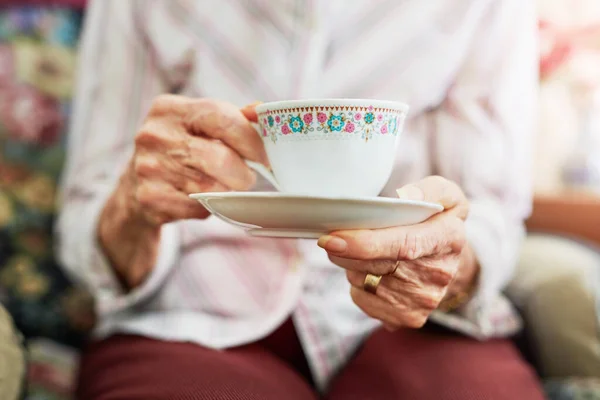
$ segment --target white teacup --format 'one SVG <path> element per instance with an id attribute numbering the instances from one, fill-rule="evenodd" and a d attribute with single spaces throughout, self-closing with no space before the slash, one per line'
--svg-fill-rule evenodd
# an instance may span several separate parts
<path id="1" fill-rule="evenodd" d="M 312 100 L 282 101 L 259 104 L 256 109 L 260 126 L 260 131 L 274 176 L 281 191 L 293 194 L 339 197 L 370 197 L 379 195 L 389 178 L 393 168 L 398 140 L 409 108 L 406 104 L 388 101 L 357 99 L 316 99 Z"/>

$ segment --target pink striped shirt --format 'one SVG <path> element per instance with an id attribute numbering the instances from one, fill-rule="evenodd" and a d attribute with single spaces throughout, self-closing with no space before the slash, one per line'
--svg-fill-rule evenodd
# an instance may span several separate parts
<path id="1" fill-rule="evenodd" d="M 80 73 L 62 192 L 62 210 L 57 226 L 59 241 L 58 254 L 69 274 L 95 292 L 100 320 L 95 333 L 130 332 L 168 340 L 189 341 L 214 348 L 226 348 L 261 339 L 292 315 L 317 384 L 324 389 L 333 373 L 343 365 L 364 337 L 379 325 L 352 304 L 344 271 L 330 263 L 314 241 L 253 238 L 215 218 L 174 222 L 163 227 L 158 260 L 148 281 L 130 293 L 123 292 L 97 244 L 95 235 L 97 218 L 132 153 L 133 137 L 154 96 L 167 92 L 226 100 L 241 106 L 250 102 L 313 97 L 377 98 L 407 102 L 411 107 L 393 175 L 382 196 L 391 196 L 402 185 L 436 173 L 459 182 L 472 202 L 466 234 L 482 265 L 481 282 L 475 297 L 457 313 L 434 313 L 431 319 L 480 339 L 511 334 L 519 328 L 519 320 L 501 292 L 513 272 L 531 201 L 531 146 L 537 85 L 537 50 L 534 2 L 515 0 L 276 0 L 147 0 L 143 1 L 97 0 L 91 2 L 81 46 Z M 266 183 L 258 182 L 256 190 L 264 190 Z"/>

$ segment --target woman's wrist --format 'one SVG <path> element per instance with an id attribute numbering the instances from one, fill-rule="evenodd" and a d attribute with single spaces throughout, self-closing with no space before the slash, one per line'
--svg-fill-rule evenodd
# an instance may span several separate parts
<path id="1" fill-rule="evenodd" d="M 121 179 L 117 188 L 109 198 L 102 211 L 99 220 L 97 229 L 98 241 L 106 257 L 125 289 L 131 289 L 142 283 L 149 274 L 156 260 L 160 235 L 160 226 L 153 225 L 144 219 L 134 200 L 130 194 L 132 182 L 128 172 Z"/>

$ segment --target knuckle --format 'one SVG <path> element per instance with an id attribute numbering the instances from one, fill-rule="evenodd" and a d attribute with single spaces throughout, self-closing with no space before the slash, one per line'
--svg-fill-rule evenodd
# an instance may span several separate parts
<path id="1" fill-rule="evenodd" d="M 171 221 L 171 218 L 168 216 L 164 214 L 153 214 L 151 217 L 151 221 L 156 225 L 162 225 L 167 223 Z"/>
<path id="2" fill-rule="evenodd" d="M 157 159 L 153 157 L 149 156 L 137 156 L 134 162 L 134 172 L 137 177 L 148 177 L 156 174 L 160 169 L 159 163 Z"/>
<path id="3" fill-rule="evenodd" d="M 218 108 L 216 104 L 212 103 L 207 103 L 203 105 L 201 113 L 195 117 L 201 117 L 204 121 L 208 122 L 207 126 L 218 127 L 219 125 L 220 113 Z"/>
<path id="4" fill-rule="evenodd" d="M 143 183 L 137 187 L 135 193 L 135 199 L 139 205 L 145 208 L 152 209 L 156 198 L 154 191 L 148 184 Z"/>
<path id="5" fill-rule="evenodd" d="M 202 110 L 201 115 L 196 116 L 196 118 L 202 119 L 207 130 L 205 133 L 213 138 L 220 139 L 226 136 L 226 133 L 232 124 L 232 120 L 224 108 L 220 104 L 214 103 L 206 104 Z"/>
<path id="6" fill-rule="evenodd" d="M 192 100 L 193 106 L 183 119 L 183 125 L 187 128 L 193 131 L 199 130 L 204 134 L 217 139 L 221 139 L 226 133 L 230 125 L 229 115 L 231 115 L 231 110 L 238 110 L 234 106 L 228 103 L 222 102 L 212 99 L 198 99 Z"/>
<path id="7" fill-rule="evenodd" d="M 420 257 L 420 235 L 415 232 L 405 234 L 400 237 L 394 243 L 395 248 L 391 249 L 396 252 L 399 260 L 407 260 L 411 261 L 415 260 Z"/>
<path id="8" fill-rule="evenodd" d="M 448 286 L 451 282 L 453 280 L 454 276 L 451 271 L 445 268 L 439 267 L 432 267 L 430 270 L 430 277 L 431 283 L 444 287 Z"/>
<path id="9" fill-rule="evenodd" d="M 210 183 L 206 184 L 202 184 L 198 182 L 184 178 L 179 181 L 175 183 L 176 188 L 181 191 L 188 194 L 194 193 L 207 192 L 211 190 L 212 184 Z"/>
<path id="10" fill-rule="evenodd" d="M 227 145 L 223 144 L 218 144 L 220 145 L 215 146 L 214 151 L 213 166 L 216 170 L 226 172 L 231 166 L 234 161 L 235 154 Z"/>
<path id="11" fill-rule="evenodd" d="M 462 237 L 458 237 L 453 240 L 451 244 L 451 248 L 452 252 L 456 254 L 460 254 L 465 247 L 467 243 L 466 238 Z"/>
<path id="12" fill-rule="evenodd" d="M 168 154 L 175 160 L 186 168 L 187 168 L 186 172 L 197 171 L 195 170 L 205 171 L 207 161 L 210 160 L 211 154 L 210 147 L 210 142 L 202 138 L 196 138 L 189 135 L 184 135 L 181 140 L 182 144 L 179 151 L 172 151 Z"/>
<path id="13" fill-rule="evenodd" d="M 441 299 L 437 296 L 429 294 L 425 294 L 419 297 L 419 305 L 425 310 L 429 312 L 430 312 L 438 308 Z"/>
<path id="14" fill-rule="evenodd" d="M 149 114 L 154 116 L 163 115 L 172 109 L 178 100 L 178 96 L 171 94 L 162 94 L 155 97 L 152 102 Z"/>
<path id="15" fill-rule="evenodd" d="M 143 147 L 162 141 L 162 137 L 160 133 L 156 130 L 150 128 L 149 124 L 145 124 L 138 132 L 135 137 L 135 146 L 139 148 L 139 147 Z"/>

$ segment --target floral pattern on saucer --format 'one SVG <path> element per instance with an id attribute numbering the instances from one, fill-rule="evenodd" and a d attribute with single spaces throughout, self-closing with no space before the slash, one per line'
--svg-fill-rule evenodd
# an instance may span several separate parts
<path id="1" fill-rule="evenodd" d="M 375 135 L 397 135 L 405 117 L 404 111 L 384 108 L 348 106 L 324 106 L 322 107 L 302 107 L 268 111 L 259 115 L 262 137 L 269 137 L 275 144 L 279 139 L 301 135 L 311 135 L 317 137 L 327 136 L 350 137 L 359 137 L 366 142 Z"/>

